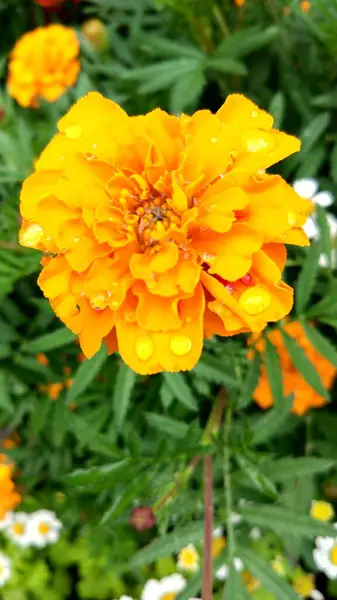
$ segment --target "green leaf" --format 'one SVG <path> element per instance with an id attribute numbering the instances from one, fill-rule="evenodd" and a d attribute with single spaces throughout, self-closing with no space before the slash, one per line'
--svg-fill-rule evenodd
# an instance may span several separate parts
<path id="1" fill-rule="evenodd" d="M 248 456 L 238 452 L 235 454 L 235 458 L 243 472 L 244 472 L 247 478 L 251 481 L 255 488 L 259 490 L 264 495 L 275 500 L 278 496 L 277 491 L 273 482 L 264 475 L 260 469 Z"/>
<path id="2" fill-rule="evenodd" d="M 284 118 L 285 110 L 285 98 L 284 93 L 279 91 L 273 96 L 269 105 L 268 112 L 272 114 L 274 118 L 274 127 L 278 130 L 281 126 Z"/>
<path id="3" fill-rule="evenodd" d="M 307 319 L 315 318 L 327 317 L 335 318 L 337 309 L 337 295 L 336 291 L 327 294 L 318 302 L 311 308 L 308 310 L 306 315 Z"/>
<path id="4" fill-rule="evenodd" d="M 8 382 L 8 375 L 5 371 L 1 370 L 0 373 L 0 407 L 2 411 L 9 413 L 14 413 L 14 407 L 11 399 Z"/>
<path id="5" fill-rule="evenodd" d="M 134 478 L 134 480 L 125 487 L 122 492 L 117 494 L 114 498 L 113 502 L 111 506 L 104 514 L 100 522 L 102 524 L 116 520 L 124 511 L 134 500 L 135 498 L 140 497 L 147 484 L 147 477 L 146 473 L 141 473 L 138 477 Z"/>
<path id="6" fill-rule="evenodd" d="M 118 431 L 122 426 L 129 407 L 132 393 L 136 379 L 136 373 L 132 370 L 123 362 L 119 365 L 119 370 L 115 381 L 113 397 L 114 415 L 114 426 Z"/>
<path id="7" fill-rule="evenodd" d="M 161 37 L 154 35 L 146 34 L 138 37 L 138 43 L 144 51 L 151 50 L 156 54 L 161 56 L 166 54 L 169 58 L 175 56 L 179 58 L 183 57 L 199 59 L 204 56 L 201 50 L 196 46 Z"/>
<path id="8" fill-rule="evenodd" d="M 171 373 L 163 372 L 163 376 L 166 384 L 174 396 L 178 401 L 186 407 L 192 410 L 196 411 L 198 407 L 197 403 L 189 387 L 186 382 L 184 375 L 181 373 Z"/>
<path id="9" fill-rule="evenodd" d="M 320 170 L 327 157 L 326 145 L 322 143 L 316 146 L 315 148 L 311 149 L 309 153 L 301 157 L 301 153 L 295 156 L 294 159 L 295 163 L 301 162 L 300 166 L 296 172 L 296 179 L 303 178 L 307 176 L 314 177 L 318 176 Z"/>
<path id="10" fill-rule="evenodd" d="M 310 152 L 317 144 L 330 124 L 331 116 L 329 112 L 325 112 L 318 115 L 310 121 L 303 131 L 301 137 L 302 141 L 301 154 L 302 157 Z M 307 176 L 312 174 L 307 172 Z"/>
<path id="11" fill-rule="evenodd" d="M 279 459 L 275 459 L 261 463 L 261 470 L 266 476 L 271 478 L 274 482 L 284 482 L 292 479 L 306 477 L 331 470 L 332 468 L 336 466 L 336 460 L 323 458 L 311 457 L 301 457 L 297 458 L 289 457 Z"/>
<path id="12" fill-rule="evenodd" d="M 99 372 L 103 365 L 107 357 L 107 350 L 105 346 L 102 346 L 101 348 L 91 359 L 84 362 L 79 366 L 76 372 L 71 386 L 68 391 L 66 399 L 66 404 L 68 405 L 74 402 L 85 390 L 90 384 Z"/>
<path id="13" fill-rule="evenodd" d="M 321 246 L 318 242 L 312 244 L 308 251 L 307 255 L 295 286 L 295 306 L 297 315 L 301 315 L 304 311 L 308 303 L 314 286 L 317 273 L 319 268 L 319 264 L 318 262 L 321 251 Z"/>
<path id="14" fill-rule="evenodd" d="M 74 341 L 76 337 L 67 327 L 63 327 L 56 330 L 51 333 L 46 334 L 34 339 L 27 342 L 22 345 L 22 350 L 26 352 L 33 353 L 44 352 L 58 348 L 62 347 Z"/>
<path id="15" fill-rule="evenodd" d="M 284 401 L 283 378 L 280 363 L 280 358 L 277 351 L 275 347 L 267 337 L 265 340 L 265 350 L 264 359 L 267 371 L 268 380 L 275 403 L 278 404 L 282 403 Z"/>
<path id="16" fill-rule="evenodd" d="M 327 212 L 322 206 L 316 205 L 316 212 L 317 220 L 320 232 L 320 241 L 322 253 L 326 255 L 328 261 L 328 265 L 331 266 L 331 241 L 330 228 L 327 217 Z"/>
<path id="17" fill-rule="evenodd" d="M 336 141 L 331 152 L 330 157 L 330 176 L 334 183 L 337 183 L 337 143 Z"/>
<path id="18" fill-rule="evenodd" d="M 303 327 L 306 334 L 309 340 L 313 345 L 318 352 L 324 357 L 333 365 L 337 368 L 337 350 L 329 340 L 319 332 L 319 330 L 315 327 L 306 322 L 302 322 Z"/>
<path id="19" fill-rule="evenodd" d="M 252 443 L 256 445 L 263 443 L 272 438 L 275 434 L 279 434 L 283 427 L 290 417 L 290 412 L 293 402 L 293 397 L 289 396 L 283 400 L 283 402 L 276 405 L 254 423 L 252 430 Z"/>
<path id="20" fill-rule="evenodd" d="M 240 508 L 240 513 L 243 519 L 259 527 L 267 527 L 281 534 L 291 532 L 292 534 L 306 538 L 311 539 L 318 535 L 335 537 L 336 531 L 332 524 L 325 523 L 321 521 L 313 519 L 306 515 L 292 511 L 287 508 L 275 505 L 261 504 L 255 504 Z"/>
<path id="21" fill-rule="evenodd" d="M 262 586 L 268 590 L 279 600 L 298 600 L 298 595 L 288 583 L 285 578 L 280 577 L 272 568 L 269 564 L 254 551 L 248 548 L 239 546 L 237 550 L 238 556 L 242 559 L 247 570 L 260 582 Z"/>
<path id="22" fill-rule="evenodd" d="M 248 74 L 247 66 L 241 61 L 230 58 L 225 58 L 214 56 L 208 58 L 206 64 L 207 67 L 215 70 L 225 74 L 230 74 L 244 76 Z"/>
<path id="23" fill-rule="evenodd" d="M 53 403 L 51 419 L 51 433 L 52 437 L 55 447 L 60 448 L 64 442 L 64 438 L 68 430 L 68 423 L 69 409 L 67 409 L 62 399 L 60 398 L 55 402 Z"/>
<path id="24" fill-rule="evenodd" d="M 223 596 L 222 595 L 223 600 L 233 599 L 238 600 L 249 600 L 250 597 L 245 587 L 241 574 L 237 570 L 233 564 L 230 564 L 229 567 L 228 576 L 226 584 L 224 587 Z"/>
<path id="25" fill-rule="evenodd" d="M 95 452 L 111 458 L 120 456 L 120 451 L 115 447 L 113 443 L 100 433 L 98 433 L 89 421 L 76 414 L 71 414 L 69 417 L 70 424 L 69 429 L 76 437 L 80 443 L 82 445 L 86 446 Z"/>
<path id="26" fill-rule="evenodd" d="M 145 417 L 150 426 L 151 426 L 166 434 L 175 438 L 184 438 L 188 430 L 188 426 L 181 421 L 154 413 L 145 412 Z"/>
<path id="27" fill-rule="evenodd" d="M 252 400 L 252 397 L 259 380 L 261 367 L 261 360 L 259 352 L 255 352 L 253 360 L 251 360 L 244 381 L 241 393 L 237 403 L 237 408 L 240 409 L 247 407 Z"/>
<path id="28" fill-rule="evenodd" d="M 197 364 L 191 372 L 192 376 L 194 374 L 209 381 L 224 385 L 229 388 L 239 387 L 239 383 L 238 379 L 233 372 L 233 368 L 230 370 L 226 367 L 224 358 L 213 356 L 204 352 Z"/>
<path id="29" fill-rule="evenodd" d="M 206 79 L 203 71 L 200 69 L 187 74 L 176 82 L 171 91 L 170 96 L 170 111 L 175 114 L 179 114 L 184 110 L 195 107 L 199 99 L 206 84 Z"/>
<path id="30" fill-rule="evenodd" d="M 220 57 L 240 57 L 248 55 L 262 48 L 278 37 L 279 33 L 279 29 L 275 25 L 264 30 L 256 28 L 246 28 L 242 31 L 233 34 L 227 37 L 217 48 L 213 56 Z"/>
<path id="31" fill-rule="evenodd" d="M 322 382 L 320 377 L 313 364 L 307 357 L 304 350 L 298 345 L 296 341 L 283 330 L 281 330 L 285 346 L 295 367 L 301 374 L 308 384 L 319 394 L 328 400 L 328 393 Z"/>
<path id="32" fill-rule="evenodd" d="M 180 549 L 190 543 L 199 543 L 203 536 L 203 522 L 198 521 L 189 524 L 180 528 L 159 538 L 157 538 L 145 547 L 136 553 L 131 559 L 128 566 L 132 569 L 138 568 L 153 562 L 160 558 L 165 557 L 173 553 L 179 552 Z"/>
<path id="33" fill-rule="evenodd" d="M 40 398 L 39 397 L 33 405 L 33 409 L 30 414 L 29 421 L 29 429 L 33 435 L 38 435 L 44 428 L 52 406 L 49 398 L 47 395 Z"/>
<path id="34" fill-rule="evenodd" d="M 132 462 L 132 459 L 128 458 L 107 465 L 85 469 L 78 469 L 66 475 L 65 478 L 66 483 L 75 486 L 86 486 L 103 483 L 108 487 L 114 484 L 115 481 L 118 474 L 128 468 Z"/>

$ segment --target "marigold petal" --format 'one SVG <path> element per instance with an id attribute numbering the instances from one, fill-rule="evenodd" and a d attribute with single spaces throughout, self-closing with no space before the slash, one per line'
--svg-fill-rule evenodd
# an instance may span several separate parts
<path id="1" fill-rule="evenodd" d="M 227 98 L 225 102 L 216 114 L 221 121 L 225 123 L 231 123 L 235 122 L 241 128 L 249 128 L 254 127 L 267 130 L 271 129 L 273 125 L 273 117 L 269 114 L 261 109 L 249 99 L 242 95 L 238 94 L 232 94 Z"/>

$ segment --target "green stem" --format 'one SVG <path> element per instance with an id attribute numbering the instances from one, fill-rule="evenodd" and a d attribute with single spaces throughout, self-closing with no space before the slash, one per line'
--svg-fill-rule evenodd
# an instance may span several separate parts
<path id="1" fill-rule="evenodd" d="M 216 21 L 222 33 L 224 38 L 228 37 L 230 35 L 230 31 L 223 14 L 219 8 L 215 3 L 212 8 L 212 11 Z"/>
<path id="2" fill-rule="evenodd" d="M 213 522 L 213 475 L 212 454 L 204 457 L 204 555 L 203 574 L 202 597 L 203 600 L 212 600 L 212 544 Z"/>
<path id="3" fill-rule="evenodd" d="M 226 412 L 224 428 L 224 475 L 225 497 L 225 502 L 227 517 L 227 528 L 228 554 L 229 564 L 232 564 L 235 553 L 235 544 L 234 527 L 231 518 L 233 503 L 232 489 L 231 472 L 231 462 L 230 443 L 229 439 L 233 413 L 232 407 L 229 405 Z"/>

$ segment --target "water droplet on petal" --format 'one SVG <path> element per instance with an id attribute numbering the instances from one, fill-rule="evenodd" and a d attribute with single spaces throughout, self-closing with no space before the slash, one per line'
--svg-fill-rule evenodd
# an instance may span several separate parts
<path id="1" fill-rule="evenodd" d="M 191 339 L 186 336 L 177 336 L 173 338 L 172 338 L 170 342 L 170 348 L 173 353 L 178 356 L 182 356 L 186 355 L 191 351 L 192 347 L 192 343 Z"/>
<path id="2" fill-rule="evenodd" d="M 218 142 L 218 138 L 216 137 L 212 137 L 211 139 L 211 143 L 213 143 L 213 144 Z"/>
<path id="3" fill-rule="evenodd" d="M 81 136 L 82 132 L 81 127 L 77 124 L 72 124 L 65 128 L 64 132 L 68 139 L 73 139 L 71 140 L 77 139 Z"/>
<path id="4" fill-rule="evenodd" d="M 255 315 L 259 314 L 263 312 L 270 306 L 271 302 L 271 294 L 264 288 L 258 286 L 254 286 L 246 290 L 241 296 L 239 300 L 239 304 L 244 311 L 250 315 Z"/>
<path id="5" fill-rule="evenodd" d="M 36 247 L 40 241 L 43 235 L 43 231 L 41 227 L 38 223 L 30 223 L 27 227 L 20 235 L 20 244 L 27 247 Z"/>
<path id="6" fill-rule="evenodd" d="M 297 220 L 295 211 L 289 210 L 287 214 L 288 221 L 288 225 L 291 227 L 295 227 Z"/>
<path id="7" fill-rule="evenodd" d="M 152 340 L 149 336 L 140 336 L 136 342 L 135 349 L 136 354 L 139 359 L 140 360 L 145 362 L 149 360 L 152 356 L 155 350 L 154 344 Z"/>
<path id="8" fill-rule="evenodd" d="M 243 284 L 247 285 L 251 285 L 253 281 L 252 275 L 248 273 L 247 274 L 243 276 L 240 280 Z"/>
<path id="9" fill-rule="evenodd" d="M 91 306 L 96 310 L 102 310 L 106 308 L 107 304 L 107 297 L 105 293 L 101 293 L 103 294 L 100 294 L 91 299 Z"/>
<path id="10" fill-rule="evenodd" d="M 80 241 L 80 237 L 74 237 L 73 240 L 74 243 L 78 243 Z"/>
<path id="11" fill-rule="evenodd" d="M 258 112 L 255 110 L 253 110 L 251 114 L 252 118 L 256 118 L 258 116 Z"/>
<path id="12" fill-rule="evenodd" d="M 202 257 L 204 261 L 208 262 L 216 258 L 216 255 L 209 253 L 203 253 Z"/>

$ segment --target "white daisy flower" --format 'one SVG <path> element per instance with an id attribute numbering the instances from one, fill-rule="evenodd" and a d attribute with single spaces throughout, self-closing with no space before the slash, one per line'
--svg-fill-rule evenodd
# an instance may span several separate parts
<path id="1" fill-rule="evenodd" d="M 28 526 L 28 531 L 31 541 L 31 545 L 41 548 L 49 544 L 53 544 L 57 542 L 60 536 L 62 524 L 56 517 L 55 513 L 51 511 L 42 509 L 31 514 Z"/>
<path id="2" fill-rule="evenodd" d="M 324 573 L 328 578 L 333 580 L 337 578 L 337 538 L 319 536 L 316 539 L 316 547 L 313 551 L 313 555 L 314 561 L 318 570 Z M 333 526 L 336 527 L 336 524 Z"/>
<path id="3" fill-rule="evenodd" d="M 151 579 L 147 581 L 145 585 L 141 594 L 141 600 L 173 600 L 182 590 L 186 584 L 186 580 L 182 575 L 178 574 L 172 574 L 172 575 L 165 577 L 160 580 Z"/>
<path id="4" fill-rule="evenodd" d="M 10 559 L 2 553 L 0 551 L 0 587 L 3 587 L 7 581 L 11 578 L 12 572 L 12 564 Z"/>
<path id="5" fill-rule="evenodd" d="M 22 548 L 28 548 L 31 544 L 31 538 L 29 532 L 29 527 L 30 515 L 26 513 L 22 512 L 13 513 L 8 527 L 4 530 L 9 539 L 16 545 Z"/>
<path id="6" fill-rule="evenodd" d="M 196 572 L 199 568 L 199 555 L 194 545 L 189 543 L 186 547 L 182 548 L 178 555 L 177 566 L 179 569 L 191 572 Z"/>
<path id="7" fill-rule="evenodd" d="M 10 525 L 12 523 L 13 517 L 13 513 L 12 511 L 8 511 L 0 521 L 0 531 L 6 530 Z"/>
<path id="8" fill-rule="evenodd" d="M 225 564 L 222 566 L 216 571 L 215 578 L 221 581 L 223 581 L 228 578 L 229 566 Z M 244 567 L 242 560 L 238 557 L 234 557 L 233 561 L 235 570 L 238 572 L 242 571 Z"/>
<path id="9" fill-rule="evenodd" d="M 261 534 L 261 529 L 258 527 L 253 527 L 250 532 L 249 535 L 249 536 L 252 540 L 257 541 L 261 538 L 262 532 Z"/>
<path id="10" fill-rule="evenodd" d="M 233 525 L 236 525 L 240 523 L 242 519 L 241 515 L 238 513 L 233 511 L 230 515 L 230 520 Z"/>

